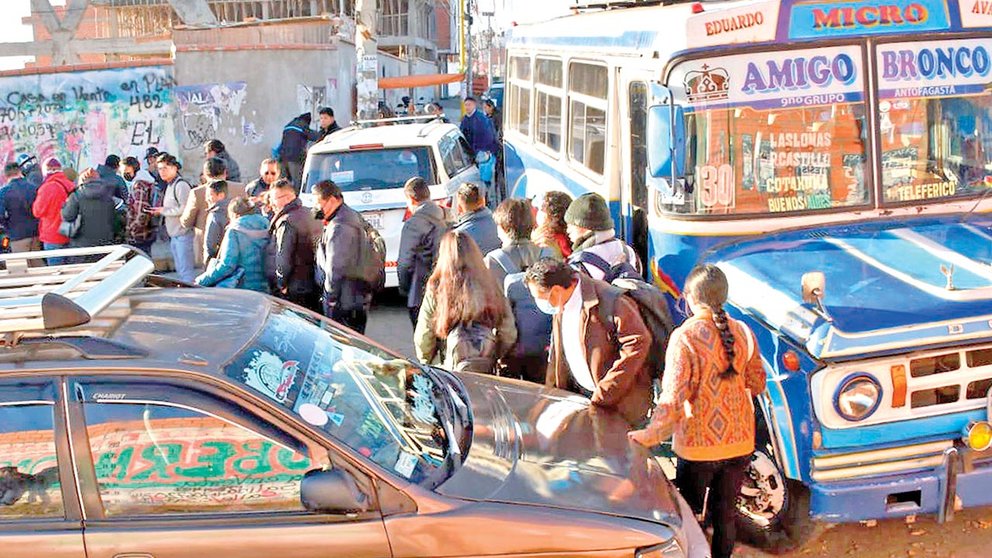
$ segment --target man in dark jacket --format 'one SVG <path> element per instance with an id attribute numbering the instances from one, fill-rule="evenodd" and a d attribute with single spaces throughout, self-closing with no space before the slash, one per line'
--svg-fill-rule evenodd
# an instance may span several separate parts
<path id="1" fill-rule="evenodd" d="M 25 179 L 37 189 L 43 181 L 43 169 L 38 165 L 38 161 L 36 157 L 25 153 L 20 153 L 15 160 L 21 171 Z"/>
<path id="2" fill-rule="evenodd" d="M 272 184 L 269 195 L 275 213 L 269 228 L 271 241 L 268 246 L 268 272 L 272 294 L 276 296 L 317 312 L 321 311 L 315 278 L 315 248 L 321 236 L 322 223 L 311 215 L 310 211 L 302 205 L 291 182 L 281 179 Z"/>
<path id="3" fill-rule="evenodd" d="M 37 194 L 37 189 L 24 176 L 19 166 L 15 163 L 9 163 L 5 166 L 4 173 L 8 183 L 0 188 L 0 229 L 4 230 L 11 241 L 11 251 L 16 252 L 36 251 L 41 249 L 39 238 L 39 224 L 32 211 L 32 207 Z"/>
<path id="4" fill-rule="evenodd" d="M 319 128 L 315 133 L 313 140 L 319 143 L 329 135 L 341 129 L 340 125 L 336 121 L 333 109 L 329 107 L 322 107 L 319 111 Z"/>
<path id="5" fill-rule="evenodd" d="M 281 178 L 281 173 L 278 160 L 273 159 L 266 159 L 261 162 L 259 173 L 259 177 L 246 185 L 245 190 L 245 194 L 256 204 L 261 203 L 260 197 L 268 192 L 272 184 L 273 184 Z"/>
<path id="6" fill-rule="evenodd" d="M 348 278 L 349 272 L 359 265 L 360 247 L 365 233 L 362 219 L 358 212 L 344 204 L 342 191 L 334 182 L 326 180 L 316 184 L 313 189 L 316 199 L 316 205 L 324 215 L 324 227 L 316 252 L 315 272 L 317 281 L 323 290 L 322 303 L 324 315 L 360 333 L 364 333 L 371 301 L 370 286 L 364 281 Z"/>
<path id="7" fill-rule="evenodd" d="M 311 132 L 310 127 L 312 118 L 310 113 L 303 113 L 296 117 L 284 127 L 278 153 L 279 160 L 283 168 L 283 177 L 291 180 L 299 192 L 302 185 L 302 170 L 307 151 L 307 146 Z"/>
<path id="8" fill-rule="evenodd" d="M 491 120 L 478 109 L 476 101 L 473 97 L 467 97 L 464 102 L 466 113 L 461 122 L 460 128 L 471 148 L 473 157 L 482 152 L 488 152 L 494 154 L 498 148 L 495 131 Z"/>
<path id="9" fill-rule="evenodd" d="M 487 254 L 501 246 L 492 211 L 486 207 L 486 197 L 484 191 L 478 184 L 466 183 L 460 186 L 456 194 L 458 210 L 461 217 L 454 227 L 455 231 L 463 231 L 473 238 L 483 254 Z"/>
<path id="10" fill-rule="evenodd" d="M 98 165 L 97 171 L 101 179 L 108 184 L 113 185 L 113 190 L 112 195 L 125 202 L 129 201 L 129 195 L 126 182 L 118 172 L 121 161 L 120 157 L 112 154 L 107 156 L 103 165 Z"/>
<path id="11" fill-rule="evenodd" d="M 62 221 L 71 222 L 79 217 L 81 221 L 77 234 L 70 239 L 70 247 L 88 247 L 114 244 L 114 227 L 116 215 L 114 196 L 115 185 L 101 179 L 98 172 L 92 169 L 87 169 L 80 176 L 80 185 L 67 199 L 62 211 Z M 88 261 L 87 257 L 82 261 Z"/>
<path id="12" fill-rule="evenodd" d="M 228 208 L 231 199 L 228 194 L 229 186 L 225 180 L 221 179 L 209 182 L 205 185 L 206 191 L 205 201 L 209 205 L 205 211 L 206 217 L 204 228 L 203 259 L 205 263 L 218 256 L 223 238 L 229 223 Z"/>
<path id="13" fill-rule="evenodd" d="M 410 217 L 404 222 L 401 233 L 397 270 L 400 294 L 407 294 L 407 306 L 412 324 L 416 327 L 427 281 L 433 269 L 441 238 L 447 227 L 443 209 L 430 200 L 430 190 L 425 180 L 419 176 L 408 180 L 404 187 Z"/>
<path id="14" fill-rule="evenodd" d="M 227 150 L 226 152 L 226 147 L 219 139 L 212 139 L 204 144 L 204 153 L 206 160 L 215 157 L 220 159 L 224 162 L 227 173 L 227 180 L 237 183 L 241 183 L 240 167 Z"/>

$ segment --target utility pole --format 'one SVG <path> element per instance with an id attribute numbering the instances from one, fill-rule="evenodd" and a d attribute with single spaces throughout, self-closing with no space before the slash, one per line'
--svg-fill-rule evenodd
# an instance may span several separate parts
<path id="1" fill-rule="evenodd" d="M 407 51 L 408 75 L 413 76 L 415 72 L 415 54 L 417 50 L 417 45 L 419 18 L 419 6 L 420 0 L 408 0 L 408 40 Z M 413 103 L 416 104 L 415 88 L 411 87 L 408 91 L 408 95 Z"/>
<path id="2" fill-rule="evenodd" d="M 466 7 L 465 12 L 465 43 L 466 47 L 465 50 L 467 62 L 466 73 L 467 86 L 465 95 L 462 98 L 473 95 L 473 62 L 472 57 L 473 53 L 472 46 L 471 27 L 473 22 L 472 9 L 472 0 L 465 0 Z"/>
<path id="3" fill-rule="evenodd" d="M 356 0 L 355 9 L 357 22 L 355 40 L 357 61 L 356 72 L 357 104 L 356 111 L 358 120 L 368 120 L 376 118 L 378 107 L 378 65 L 376 31 L 378 0 Z"/>

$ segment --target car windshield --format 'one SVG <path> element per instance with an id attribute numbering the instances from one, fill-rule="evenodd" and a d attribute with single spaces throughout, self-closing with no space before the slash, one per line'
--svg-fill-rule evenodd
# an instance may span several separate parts
<path id="1" fill-rule="evenodd" d="M 945 200 L 979 195 L 989 189 L 992 172 L 992 104 L 990 55 L 987 39 L 918 43 L 894 43 L 877 45 L 879 93 L 879 131 L 881 136 L 883 201 L 887 203 L 904 203 Z"/>
<path id="2" fill-rule="evenodd" d="M 687 191 L 658 196 L 661 207 L 668 212 L 693 215 L 745 215 L 814 212 L 869 205 L 872 195 L 866 184 L 866 120 L 861 50 L 857 47 L 834 47 L 804 50 L 715 57 L 690 60 L 676 67 L 669 82 L 678 103 L 686 108 Z"/>
<path id="3" fill-rule="evenodd" d="M 310 192 L 315 184 L 325 180 L 332 180 L 344 191 L 361 191 L 402 188 L 407 180 L 414 176 L 424 177 L 430 185 L 437 183 L 431 160 L 430 147 L 415 147 L 376 149 L 360 149 L 341 152 L 313 154 L 311 159 L 307 179 L 306 192 Z"/>
<path id="4" fill-rule="evenodd" d="M 247 349 L 224 369 L 227 376 L 281 405 L 382 467 L 410 481 L 435 487 L 450 476 L 461 441 L 455 439 L 451 398 L 458 398 L 448 385 L 442 386 L 438 375 L 362 341 L 331 325 L 281 303 L 273 302 L 273 308 L 260 334 Z"/>

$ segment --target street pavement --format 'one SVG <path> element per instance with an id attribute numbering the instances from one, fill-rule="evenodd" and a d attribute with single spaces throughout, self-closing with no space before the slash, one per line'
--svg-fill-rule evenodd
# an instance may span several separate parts
<path id="1" fill-rule="evenodd" d="M 940 526 L 933 518 L 923 517 L 913 522 L 902 520 L 881 521 L 874 525 L 848 524 L 822 529 L 820 536 L 795 552 L 781 555 L 787 558 L 836 557 L 877 558 L 910 557 L 973 558 L 992 558 L 992 508 L 958 512 L 953 521 Z M 408 357 L 413 358 L 412 329 L 405 306 L 405 301 L 393 291 L 388 291 L 377 299 L 370 315 L 367 331 L 367 335 L 381 344 Z M 767 558 L 771 555 L 749 548 L 739 548 L 735 556 L 742 558 Z"/>

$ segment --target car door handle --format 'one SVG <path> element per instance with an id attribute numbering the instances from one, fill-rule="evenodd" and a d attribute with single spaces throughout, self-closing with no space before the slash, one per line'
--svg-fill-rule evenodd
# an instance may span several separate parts
<path id="1" fill-rule="evenodd" d="M 152 554 L 146 553 L 122 553 L 114 555 L 114 558 L 154 558 Z"/>

